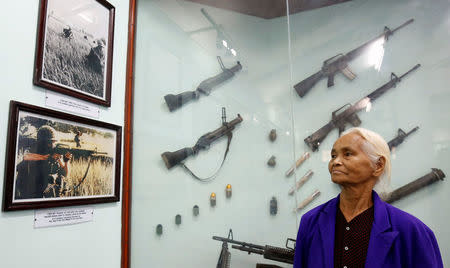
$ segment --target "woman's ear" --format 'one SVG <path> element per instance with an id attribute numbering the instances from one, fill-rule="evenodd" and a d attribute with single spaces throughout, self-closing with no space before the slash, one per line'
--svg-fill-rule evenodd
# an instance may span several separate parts
<path id="1" fill-rule="evenodd" d="M 385 167 L 386 161 L 386 160 L 384 156 L 380 156 L 377 161 L 375 165 L 375 169 L 374 170 L 373 175 L 377 177 L 381 176 L 381 173 L 382 175 Z"/>

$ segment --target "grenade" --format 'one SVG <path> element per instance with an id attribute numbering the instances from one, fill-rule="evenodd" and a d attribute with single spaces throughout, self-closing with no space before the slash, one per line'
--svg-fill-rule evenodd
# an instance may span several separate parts
<path id="1" fill-rule="evenodd" d="M 181 223 L 181 215 L 177 214 L 175 217 L 175 223 L 178 225 L 182 224 Z"/>
<path id="2" fill-rule="evenodd" d="M 194 205 L 193 210 L 193 214 L 194 216 L 198 216 L 199 214 L 199 209 L 198 205 Z"/>
<path id="3" fill-rule="evenodd" d="M 273 167 L 277 164 L 276 163 L 275 156 L 271 156 L 267 163 L 268 166 Z"/>
<path id="4" fill-rule="evenodd" d="M 275 197 L 272 197 L 271 201 L 270 199 L 270 214 L 272 215 L 276 215 L 277 213 L 278 208 L 277 203 L 277 199 Z"/>
<path id="5" fill-rule="evenodd" d="M 160 224 L 159 223 L 156 227 L 156 232 L 158 235 L 162 235 L 163 231 L 163 226 Z"/>
<path id="6" fill-rule="evenodd" d="M 276 140 L 277 136 L 276 130 L 274 129 L 272 129 L 269 134 L 269 137 L 270 141 L 274 142 Z"/>

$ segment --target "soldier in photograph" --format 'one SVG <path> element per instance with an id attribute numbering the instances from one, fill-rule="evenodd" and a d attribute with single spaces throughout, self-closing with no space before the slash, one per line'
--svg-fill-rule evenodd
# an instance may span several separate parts
<path id="1" fill-rule="evenodd" d="M 97 46 L 91 48 L 89 53 L 87 56 L 87 65 L 94 71 L 100 74 L 103 74 L 104 67 L 105 61 L 104 46 L 105 48 L 106 43 L 104 39 L 100 39 L 96 41 L 97 45 Z"/>
<path id="2" fill-rule="evenodd" d="M 16 167 L 17 175 L 15 185 L 15 199 L 25 199 L 63 196 L 65 192 L 64 181 L 69 173 L 70 160 L 72 156 L 68 151 L 62 155 L 55 152 L 56 133 L 55 129 L 45 124 L 38 129 L 36 143 L 30 151 L 24 154 L 23 159 Z"/>
<path id="3" fill-rule="evenodd" d="M 81 142 L 80 138 L 82 134 L 80 131 L 76 131 L 76 136 L 75 134 L 74 140 L 76 144 L 77 149 L 78 148 L 81 147 Z"/>

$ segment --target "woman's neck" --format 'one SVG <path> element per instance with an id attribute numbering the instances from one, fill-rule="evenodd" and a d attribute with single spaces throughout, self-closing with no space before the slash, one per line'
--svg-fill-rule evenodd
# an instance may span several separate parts
<path id="1" fill-rule="evenodd" d="M 352 187 L 343 187 L 340 196 L 340 200 L 339 206 L 347 222 L 349 222 L 354 218 L 367 209 L 373 206 L 372 193 L 372 188 L 362 189 L 356 189 Z"/>

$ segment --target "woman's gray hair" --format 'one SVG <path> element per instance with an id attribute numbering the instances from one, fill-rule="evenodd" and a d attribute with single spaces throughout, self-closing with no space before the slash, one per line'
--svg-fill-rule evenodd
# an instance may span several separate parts
<path id="1" fill-rule="evenodd" d="M 363 151 L 365 152 L 372 162 L 374 167 L 381 156 L 385 158 L 385 166 L 383 172 L 380 176 L 374 188 L 378 193 L 384 193 L 389 192 L 390 188 L 391 170 L 391 165 L 390 150 L 388 145 L 386 141 L 378 134 L 372 131 L 363 128 L 355 127 L 348 130 L 341 134 L 344 135 L 351 133 L 355 133 L 362 137 L 364 141 L 362 147 Z"/>

